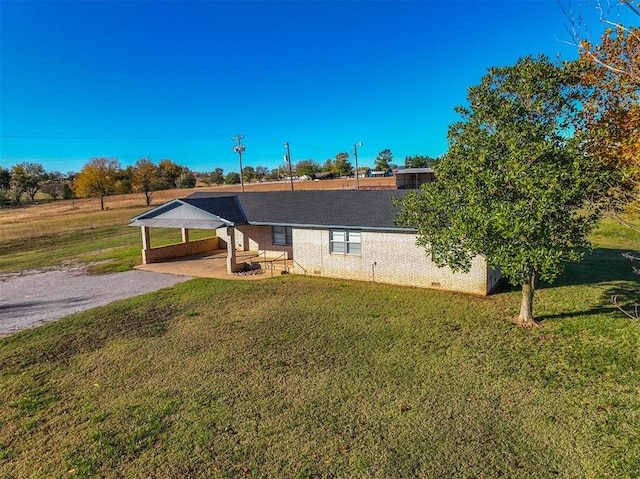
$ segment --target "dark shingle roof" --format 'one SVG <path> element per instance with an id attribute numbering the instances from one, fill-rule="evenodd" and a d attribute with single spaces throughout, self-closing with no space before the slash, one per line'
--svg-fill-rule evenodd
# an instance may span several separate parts
<path id="1" fill-rule="evenodd" d="M 238 201 L 237 196 L 233 195 L 221 196 L 214 197 L 208 196 L 201 196 L 196 193 L 182 199 L 182 201 L 224 219 L 236 224 L 242 224 L 247 222 L 243 210 Z"/>
<path id="2" fill-rule="evenodd" d="M 404 196 L 404 191 L 392 190 L 357 191 L 352 190 L 322 190 L 318 191 L 285 191 L 238 193 L 195 192 L 182 200 L 185 202 L 237 224 L 241 223 L 317 227 L 352 227 L 378 229 L 407 229 L 397 227 L 393 221 L 398 211 L 397 207 L 393 205 L 392 198 Z M 240 213 L 245 213 L 241 219 Z"/>

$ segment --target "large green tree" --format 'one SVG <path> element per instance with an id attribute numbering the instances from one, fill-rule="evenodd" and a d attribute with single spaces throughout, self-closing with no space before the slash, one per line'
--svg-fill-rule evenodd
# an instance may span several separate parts
<path id="1" fill-rule="evenodd" d="M 225 177 L 224 183 L 228 185 L 232 185 L 239 184 L 241 183 L 240 176 L 237 172 L 229 172 Z"/>
<path id="2" fill-rule="evenodd" d="M 405 168 L 433 168 L 439 159 L 423 155 L 415 155 L 413 156 L 406 156 L 404 162 Z"/>
<path id="3" fill-rule="evenodd" d="M 393 160 L 393 155 L 390 149 L 385 149 L 379 152 L 375 160 L 374 165 L 374 170 L 388 172 L 392 169 L 391 165 Z"/>
<path id="4" fill-rule="evenodd" d="M 346 152 L 339 152 L 336 156 L 333 166 L 332 172 L 341 176 L 348 176 L 352 174 L 353 170 L 353 166 L 348 160 L 349 154 Z"/>
<path id="5" fill-rule="evenodd" d="M 215 184 L 220 185 L 224 183 L 224 173 L 222 168 L 215 168 L 215 170 L 211 172 L 210 177 L 210 181 Z"/>
<path id="6" fill-rule="evenodd" d="M 513 284 L 522 286 L 522 301 L 517 323 L 528 326 L 537 324 L 533 314 L 533 299 L 538 279 L 552 281 L 561 273 L 564 260 L 579 261 L 590 246 L 587 237 L 602 212 L 595 201 L 601 194 L 601 176 L 606 172 L 583 154 L 583 143 L 577 133 L 581 128 L 573 122 L 579 111 L 577 76 L 569 69 L 550 63 L 546 57 L 520 59 L 515 66 L 490 69 L 479 85 L 469 88 L 468 107 L 457 109 L 464 119 L 451 126 L 449 133 L 450 150 L 438 164 L 438 181 L 423 185 L 420 191 L 407 194 L 402 200 L 397 223 L 417 228 L 417 243 L 425 248 L 436 264 L 467 272 L 474 256 L 483 255 L 492 266 L 498 267 Z"/>
<path id="7" fill-rule="evenodd" d="M 297 163 L 295 167 L 295 174 L 298 176 L 307 176 L 312 177 L 319 172 L 321 168 L 319 164 L 315 160 L 309 159 L 305 159 L 307 160 L 302 160 Z"/>
<path id="8" fill-rule="evenodd" d="M 322 173 L 323 172 L 333 172 L 334 170 L 334 160 L 330 158 L 326 159 L 321 168 Z"/>

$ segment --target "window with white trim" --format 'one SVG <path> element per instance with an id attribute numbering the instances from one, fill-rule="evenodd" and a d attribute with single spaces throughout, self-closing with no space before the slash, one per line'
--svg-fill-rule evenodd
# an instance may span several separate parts
<path id="1" fill-rule="evenodd" d="M 292 227 L 284 226 L 272 226 L 272 244 L 277 245 L 292 245 Z"/>
<path id="2" fill-rule="evenodd" d="M 329 231 L 330 241 L 330 252 L 336 254 L 361 255 L 361 232 L 353 230 L 335 230 L 333 229 Z"/>

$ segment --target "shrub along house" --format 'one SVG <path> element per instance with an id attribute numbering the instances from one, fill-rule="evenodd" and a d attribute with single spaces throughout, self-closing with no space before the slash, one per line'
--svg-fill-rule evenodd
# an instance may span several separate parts
<path id="1" fill-rule="evenodd" d="M 330 190 L 326 191 L 287 191 L 240 193 L 220 193 L 198 192 L 184 198 L 170 201 L 132 219 L 131 226 L 141 226 L 143 239 L 143 263 L 151 263 L 199 253 L 225 250 L 228 274 L 243 269 L 247 257 L 270 259 L 282 258 L 288 272 L 347 279 L 451 290 L 484 295 L 488 294 L 500 278 L 500 273 L 488 266 L 484 258 L 476 257 L 469 273 L 454 273 L 448 268 L 438 268 L 429 258 L 423 248 L 416 246 L 416 231 L 393 224 L 398 208 L 392 204 L 392 198 L 404 196 L 405 191 L 385 190 L 373 191 Z M 150 227 L 182 228 L 182 243 L 158 248 L 150 248 Z M 189 241 L 189 229 L 216 229 L 216 237 L 198 241 Z"/>

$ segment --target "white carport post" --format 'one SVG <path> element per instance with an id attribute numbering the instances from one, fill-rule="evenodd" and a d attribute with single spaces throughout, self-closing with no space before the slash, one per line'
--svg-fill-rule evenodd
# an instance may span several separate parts
<path id="1" fill-rule="evenodd" d="M 237 269 L 236 255 L 235 242 L 235 227 L 227 227 L 227 270 L 228 274 L 233 274 Z"/>
<path id="2" fill-rule="evenodd" d="M 189 241 L 189 229 L 187 228 L 182 228 L 182 242 L 184 243 L 188 243 Z"/>
<path id="3" fill-rule="evenodd" d="M 150 234 L 149 230 L 150 231 L 149 227 L 145 226 L 141 226 L 142 238 L 142 242 L 143 246 L 142 250 L 143 264 L 147 264 L 147 251 L 151 249 Z"/>

